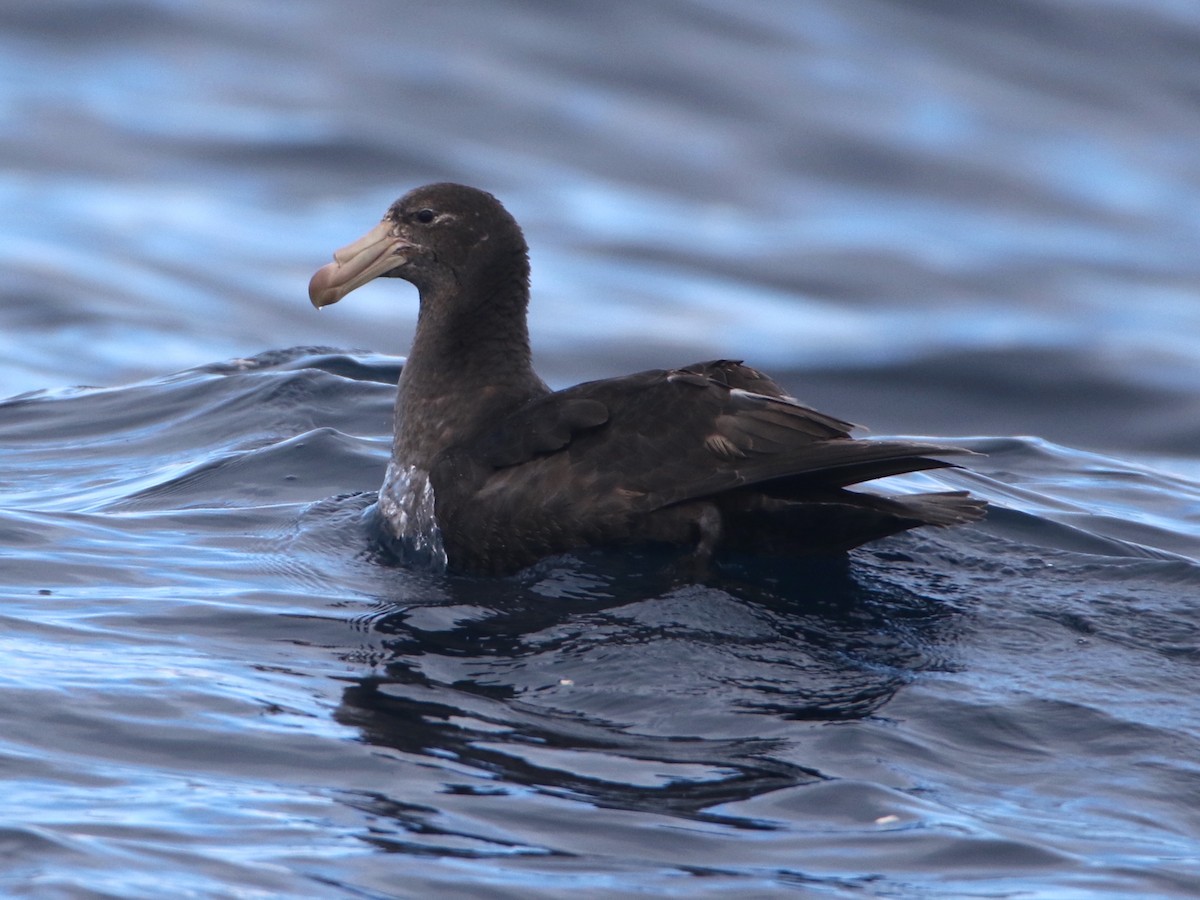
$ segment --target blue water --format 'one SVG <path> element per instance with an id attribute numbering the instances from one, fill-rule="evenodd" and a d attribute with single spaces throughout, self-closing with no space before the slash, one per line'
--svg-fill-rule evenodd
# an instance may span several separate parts
<path id="1" fill-rule="evenodd" d="M 492 4 L 14 2 L 0 10 L 0 302 L 0 707 L 0 894 L 37 897 L 473 897 L 478 896 L 1191 897 L 1200 892 L 1200 301 L 1199 14 L 1191 3 L 1042 0 L 997 5 L 924 2 Z M 391 395 L 416 315 L 411 287 L 380 281 L 318 315 L 304 296 L 309 275 L 412 185 L 446 177 L 493 190 L 524 224 L 534 252 L 533 338 L 538 366 L 555 385 L 720 355 L 745 356 L 810 403 L 886 434 L 929 435 L 985 453 L 966 469 L 898 478 L 894 490 L 968 488 L 994 503 L 982 525 L 889 538 L 838 561 L 735 565 L 696 585 L 644 553 L 591 553 L 548 560 L 511 579 L 452 578 L 402 569 L 377 553 L 362 522 L 388 458 Z"/>

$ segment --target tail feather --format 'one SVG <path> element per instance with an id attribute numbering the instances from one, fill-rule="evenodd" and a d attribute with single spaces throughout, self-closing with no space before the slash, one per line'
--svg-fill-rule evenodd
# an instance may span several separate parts
<path id="1" fill-rule="evenodd" d="M 985 514 L 986 504 L 963 491 L 918 494 L 889 497 L 838 489 L 809 499 L 784 499 L 758 494 L 744 494 L 735 501 L 722 504 L 726 523 L 724 546 L 732 551 L 784 555 L 811 555 L 843 552 L 871 541 L 921 526 L 947 526 L 965 524 L 979 520 Z"/>
<path id="2" fill-rule="evenodd" d="M 938 526 L 949 526 L 972 523 L 985 517 L 987 502 L 971 496 L 966 490 L 897 496 L 886 498 L 894 504 L 902 508 L 907 515 L 923 525 Z"/>

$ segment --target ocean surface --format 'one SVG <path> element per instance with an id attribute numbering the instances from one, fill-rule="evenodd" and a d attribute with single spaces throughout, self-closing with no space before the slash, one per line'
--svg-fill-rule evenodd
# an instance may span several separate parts
<path id="1" fill-rule="evenodd" d="M 1200 6 L 1183 0 L 616 2 L 348 2 L 9 0 L 0 9 L 0 630 L 0 896 L 45 898 L 806 897 L 871 898 L 1200 897 Z M 527 229 L 535 275 L 531 324 L 537 365 L 553 385 L 719 356 L 746 358 L 809 403 L 885 435 L 930 436 L 980 452 L 966 468 L 892 479 L 892 491 L 968 488 L 993 504 L 979 526 L 907 533 L 830 561 L 737 562 L 694 584 L 653 553 L 596 551 L 549 559 L 509 579 L 452 577 L 399 566 L 376 548 L 364 520 L 387 465 L 392 394 L 416 316 L 415 291 L 397 280 L 375 282 L 318 315 L 306 300 L 307 278 L 411 186 L 455 179 L 494 191 Z"/>

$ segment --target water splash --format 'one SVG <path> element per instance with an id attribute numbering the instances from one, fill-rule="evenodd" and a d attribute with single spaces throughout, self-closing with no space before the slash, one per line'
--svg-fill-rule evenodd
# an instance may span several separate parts
<path id="1" fill-rule="evenodd" d="M 405 563 L 443 573 L 447 566 L 447 558 L 440 529 L 436 521 L 434 492 L 426 472 L 413 466 L 400 466 L 393 459 L 389 464 L 379 496 L 378 511 L 386 529 L 396 540 L 397 550 Z"/>

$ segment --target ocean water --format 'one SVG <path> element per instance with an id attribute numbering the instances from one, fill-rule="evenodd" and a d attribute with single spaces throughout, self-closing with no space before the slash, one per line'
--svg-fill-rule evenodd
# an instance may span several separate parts
<path id="1" fill-rule="evenodd" d="M 1200 260 L 1200 11 L 1184 2 L 1025 0 L 1000 5 L 921 2 L 608 3 L 13 2 L 0 22 L 0 530 L 0 895 L 35 897 L 1197 897 L 1200 888 Z M 698 585 L 647 553 L 591 552 L 549 559 L 510 579 L 460 578 L 401 568 L 377 551 L 363 522 L 388 461 L 391 398 L 417 310 L 410 286 L 380 281 L 317 315 L 304 295 L 308 277 L 409 187 L 445 178 L 493 190 L 524 225 L 532 247 L 534 356 L 554 385 L 716 356 L 745 357 L 807 401 L 884 434 L 930 436 L 980 452 L 968 468 L 896 478 L 893 490 L 968 488 L 993 503 L 981 525 L 889 538 L 837 560 L 734 564 Z"/>

